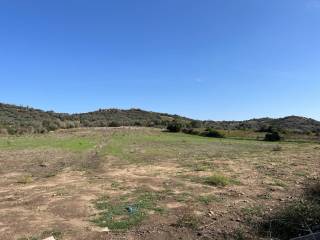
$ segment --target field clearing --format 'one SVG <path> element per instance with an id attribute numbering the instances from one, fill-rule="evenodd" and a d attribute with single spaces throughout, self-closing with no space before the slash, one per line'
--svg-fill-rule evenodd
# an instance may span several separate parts
<path id="1" fill-rule="evenodd" d="M 41 239 L 51 235 L 63 240 L 108 239 L 268 239 L 256 232 L 254 223 L 263 216 L 300 197 L 307 183 L 318 178 L 320 170 L 320 144 L 291 142 L 270 143 L 261 141 L 234 139 L 218 139 L 175 133 L 162 132 L 158 129 L 146 128 L 83 128 L 72 130 L 62 130 L 47 134 L 18 137 L 0 137 L 0 240 L 20 239 L 29 240 Z"/>

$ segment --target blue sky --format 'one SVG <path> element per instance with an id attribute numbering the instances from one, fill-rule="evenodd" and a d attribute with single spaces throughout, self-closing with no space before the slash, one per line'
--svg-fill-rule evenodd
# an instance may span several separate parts
<path id="1" fill-rule="evenodd" d="M 290 115 L 302 115 L 320 120 L 320 0 L 108 0 L 57 0 L 53 1 L 33 0 L 0 0 L 0 102 L 27 105 L 47 110 L 54 110 L 60 112 L 82 112 L 111 107 L 124 108 L 136 107 L 149 110 L 179 114 L 199 119 L 228 120 L 237 120 L 268 116 L 275 117 Z"/>

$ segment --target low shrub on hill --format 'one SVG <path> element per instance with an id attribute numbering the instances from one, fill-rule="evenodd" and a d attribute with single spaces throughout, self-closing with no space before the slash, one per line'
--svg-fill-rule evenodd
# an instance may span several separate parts
<path id="1" fill-rule="evenodd" d="M 206 137 L 220 138 L 224 138 L 224 135 L 218 131 L 210 128 L 207 128 L 207 129 L 199 135 Z"/>
<path id="2" fill-rule="evenodd" d="M 167 126 L 167 130 L 170 132 L 180 132 L 180 131 L 182 128 L 182 124 L 176 121 L 174 121 L 170 122 Z"/>
<path id="3" fill-rule="evenodd" d="M 199 135 L 200 133 L 200 132 L 192 128 L 184 128 L 183 127 L 182 132 L 186 134 Z"/>

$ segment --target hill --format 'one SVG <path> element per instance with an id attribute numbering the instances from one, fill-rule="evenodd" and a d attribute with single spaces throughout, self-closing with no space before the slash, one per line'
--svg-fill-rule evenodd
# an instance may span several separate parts
<path id="1" fill-rule="evenodd" d="M 0 133 L 18 134 L 27 133 L 44 133 L 48 131 L 53 131 L 57 129 L 62 129 L 80 127 L 95 127 L 118 126 L 142 126 L 163 127 L 173 120 L 179 121 L 186 123 L 192 121 L 190 119 L 176 115 L 172 115 L 164 113 L 159 113 L 137 109 L 122 110 L 118 109 L 101 109 L 97 111 L 85 113 L 76 114 L 56 113 L 52 111 L 45 111 L 28 107 L 0 103 Z"/>
<path id="2" fill-rule="evenodd" d="M 48 131 L 53 131 L 57 129 L 62 129 L 80 127 L 96 127 L 119 126 L 136 126 L 159 127 L 164 127 L 172 121 L 177 121 L 182 122 L 185 127 L 210 127 L 215 129 L 232 130 L 236 130 L 267 131 L 271 128 L 283 132 L 289 132 L 305 134 L 314 133 L 320 134 L 320 122 L 313 119 L 295 116 L 291 116 L 277 119 L 267 118 L 254 119 L 243 121 L 199 121 L 177 115 L 173 115 L 165 113 L 160 113 L 138 109 L 121 110 L 119 109 L 101 109 L 92 112 L 75 114 L 57 113 L 50 111 L 45 111 L 28 107 L 0 103 L 0 133 L 18 134 L 29 133 L 44 133 Z"/>
<path id="3" fill-rule="evenodd" d="M 265 132 L 271 129 L 277 130 L 283 132 L 299 133 L 303 134 L 316 133 L 320 133 L 320 122 L 310 118 L 301 117 L 297 116 L 290 116 L 276 119 L 268 118 L 253 119 L 244 121 L 205 121 L 205 125 L 216 129 L 233 130 L 248 130 Z"/>

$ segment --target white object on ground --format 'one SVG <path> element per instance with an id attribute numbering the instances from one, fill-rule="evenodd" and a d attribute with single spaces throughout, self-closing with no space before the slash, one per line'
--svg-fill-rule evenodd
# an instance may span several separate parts
<path id="1" fill-rule="evenodd" d="M 49 237 L 42 240 L 54 240 L 56 239 L 52 236 Z"/>

